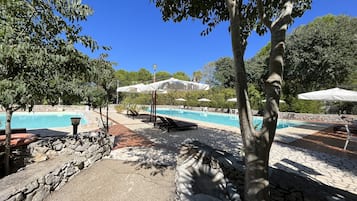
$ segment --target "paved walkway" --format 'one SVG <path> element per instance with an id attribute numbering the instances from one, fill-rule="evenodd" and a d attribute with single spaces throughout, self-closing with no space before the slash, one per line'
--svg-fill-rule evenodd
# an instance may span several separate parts
<path id="1" fill-rule="evenodd" d="M 154 144 L 150 140 L 140 135 L 138 135 L 133 131 L 126 127 L 120 124 L 117 124 L 110 127 L 109 132 L 112 136 L 115 136 L 114 141 L 114 150 L 117 149 L 127 147 L 146 146 L 151 146 Z"/>
<path id="2" fill-rule="evenodd" d="M 139 167 L 137 163 L 133 162 L 113 160 L 106 159 L 96 163 L 95 165 L 88 169 L 83 171 L 61 189 L 53 194 L 49 200 L 147 200 L 168 200 L 173 197 L 174 189 L 174 170 L 170 169 L 158 170 L 146 170 L 145 168 Z M 270 155 L 270 166 L 296 173 L 302 176 L 316 180 L 323 183 L 352 193 L 357 194 L 357 164 L 357 158 L 356 143 L 350 143 L 351 150 L 347 152 L 338 147 L 332 151 L 325 151 L 335 145 L 324 146 L 316 151 L 316 144 L 312 143 L 310 137 L 326 131 L 316 132 L 316 130 L 305 131 L 305 133 L 295 140 L 284 143 L 278 142 L 274 142 Z M 116 137 L 116 143 L 114 149 L 119 150 L 127 150 L 128 147 L 143 146 L 149 147 L 157 145 L 151 140 L 135 131 L 139 129 L 152 129 L 152 125 L 144 123 L 137 119 L 132 119 L 120 114 L 114 113 L 109 114 L 115 125 L 111 127 L 110 133 Z M 286 131 L 289 139 L 294 132 Z M 278 135 L 284 135 L 284 131 L 280 130 Z M 177 135 L 172 134 L 165 137 L 174 137 Z M 320 135 L 320 138 L 316 138 L 315 142 L 322 139 Z M 72 189 L 78 189 L 76 194 Z M 305 144 L 310 141 L 310 145 Z M 280 136 L 281 140 L 285 138 Z"/>
<path id="3" fill-rule="evenodd" d="M 173 198 L 175 189 L 174 184 L 174 170 L 170 169 L 140 168 L 134 163 L 117 160 L 104 159 L 96 163 L 88 169 L 82 171 L 60 189 L 61 190 L 56 191 L 46 198 L 46 201 L 139 201 L 143 200 L 148 201 L 165 201 L 174 200 Z"/>

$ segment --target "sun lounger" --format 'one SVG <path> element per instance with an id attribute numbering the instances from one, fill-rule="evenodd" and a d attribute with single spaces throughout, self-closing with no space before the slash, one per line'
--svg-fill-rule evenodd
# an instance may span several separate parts
<path id="1" fill-rule="evenodd" d="M 133 119 L 135 118 L 144 119 L 148 119 L 150 116 L 150 114 L 142 114 L 137 111 L 133 109 L 128 109 L 127 112 L 127 116 L 129 116 L 133 118 Z"/>
<path id="2" fill-rule="evenodd" d="M 348 125 L 349 130 L 352 134 L 353 133 L 357 134 L 357 120 L 354 120 L 354 119 L 343 116 L 340 116 L 341 120 L 344 121 L 344 124 L 334 126 L 333 130 L 336 131 L 342 131 L 347 132 L 345 124 L 346 125 Z"/>
<path id="3" fill-rule="evenodd" d="M 12 134 L 19 133 L 27 133 L 27 132 L 26 128 L 15 128 L 11 129 L 11 131 Z M 0 129 L 0 135 L 5 135 L 5 129 Z"/>
<path id="4" fill-rule="evenodd" d="M 173 129 L 178 130 L 183 130 L 195 128 L 196 130 L 198 127 L 199 126 L 195 123 L 183 121 L 175 120 L 168 117 L 165 117 L 166 121 L 167 119 L 167 123 L 168 125 L 166 127 L 168 132 Z"/>
<path id="5" fill-rule="evenodd" d="M 154 124 L 154 126 L 159 128 L 162 129 L 167 129 L 170 124 L 166 119 L 165 117 L 161 116 L 157 116 L 157 117 L 159 121 L 156 121 Z"/>
<path id="6" fill-rule="evenodd" d="M 356 141 L 357 143 L 357 135 L 354 135 L 349 128 L 349 126 L 347 123 L 345 126 L 347 134 L 347 136 L 346 141 L 344 146 L 344 150 L 346 150 L 348 145 L 349 141 Z"/>
<path id="7" fill-rule="evenodd" d="M 127 116 L 131 116 L 133 118 L 139 115 L 140 114 L 136 111 L 132 109 L 127 109 Z"/>

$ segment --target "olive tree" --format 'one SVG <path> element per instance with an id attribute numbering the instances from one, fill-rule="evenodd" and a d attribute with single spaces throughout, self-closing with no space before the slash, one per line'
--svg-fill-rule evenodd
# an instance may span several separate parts
<path id="1" fill-rule="evenodd" d="M 285 37 L 287 28 L 294 17 L 301 16 L 306 9 L 310 8 L 311 0 L 293 1 L 295 0 L 275 0 L 271 1 L 263 0 L 210 0 L 204 1 L 174 0 L 170 1 L 160 0 L 153 0 L 161 10 L 163 17 L 165 21 L 172 19 L 175 22 L 179 22 L 189 17 L 199 19 L 208 27 L 201 34 L 206 35 L 219 23 L 225 21 L 229 21 L 229 32 L 230 30 L 235 73 L 235 84 L 238 103 L 239 117 L 241 133 L 244 147 L 246 168 L 245 173 L 245 182 L 244 199 L 249 201 L 260 200 L 269 200 L 269 185 L 268 174 L 269 154 L 276 130 L 276 126 L 278 117 L 280 93 L 282 80 L 283 62 L 283 56 L 285 48 Z M 259 131 L 255 129 L 249 99 L 246 68 L 244 62 L 244 55 L 247 45 L 247 39 L 254 28 L 259 34 L 263 34 L 269 30 L 271 34 L 271 45 L 269 65 L 269 72 L 265 84 L 265 92 L 267 101 L 265 107 L 265 114 L 262 127 Z"/>
<path id="2" fill-rule="evenodd" d="M 57 95 L 56 91 L 61 88 L 57 86 L 60 79 L 71 80 L 79 72 L 85 72 L 88 66 L 86 61 L 88 58 L 84 56 L 76 49 L 74 45 L 79 42 L 93 50 L 99 47 L 89 36 L 80 35 L 81 29 L 77 22 L 81 20 L 85 20 L 92 11 L 88 6 L 82 4 L 77 0 L 52 0 L 48 1 L 44 0 L 4 0 L 0 2 L 0 104 L 6 111 L 6 119 L 5 126 L 6 130 L 5 167 L 6 174 L 9 174 L 9 164 L 11 129 L 11 120 L 13 112 L 28 105 L 32 105 L 36 102 L 52 95 Z M 52 87 L 49 91 L 49 86 Z"/>
<path id="3" fill-rule="evenodd" d="M 100 115 L 102 123 L 107 133 L 109 129 L 108 121 L 109 123 L 108 104 L 109 106 L 110 95 L 116 91 L 116 87 L 115 72 L 112 66 L 112 63 L 105 59 L 109 56 L 105 54 L 101 54 L 99 58 L 91 60 L 90 80 L 92 91 L 92 100 L 95 107 L 99 107 Z M 103 121 L 102 116 L 102 107 L 106 107 L 106 121 Z"/>

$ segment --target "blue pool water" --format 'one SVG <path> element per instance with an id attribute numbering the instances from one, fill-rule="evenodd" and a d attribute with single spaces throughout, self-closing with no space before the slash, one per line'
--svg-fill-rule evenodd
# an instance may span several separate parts
<path id="1" fill-rule="evenodd" d="M 14 112 L 12 117 L 11 124 L 11 128 L 15 128 L 38 129 L 49 128 L 60 127 L 64 127 L 71 126 L 71 122 L 70 118 L 73 117 L 81 117 L 80 125 L 84 125 L 88 123 L 87 122 L 83 115 L 84 114 L 76 113 L 71 113 L 65 112 L 67 113 L 59 112 L 37 112 L 33 113 L 19 112 Z M 1 113 L 0 116 L 0 120 L 1 124 L 0 128 L 3 129 L 5 128 L 5 120 L 6 118 L 5 113 Z"/>
<path id="2" fill-rule="evenodd" d="M 217 113 L 207 112 L 203 112 L 186 110 L 170 109 L 166 109 L 158 108 L 157 110 L 157 114 L 160 115 L 160 114 L 174 117 L 178 117 L 183 118 L 195 120 L 211 123 L 219 124 L 229 126 L 239 127 L 238 115 L 229 114 Z M 278 122 L 277 129 L 296 126 L 301 124 L 302 123 L 295 122 L 291 122 L 284 120 L 279 120 Z M 253 119 L 253 123 L 257 128 L 261 128 L 262 124 L 262 117 L 254 117 Z"/>

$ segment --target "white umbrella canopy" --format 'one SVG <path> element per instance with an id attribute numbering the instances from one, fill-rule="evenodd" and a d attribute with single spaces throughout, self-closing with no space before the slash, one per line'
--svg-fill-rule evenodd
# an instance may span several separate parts
<path id="1" fill-rule="evenodd" d="M 132 85 L 120 87 L 117 88 L 117 92 L 123 92 L 134 93 L 138 93 L 143 92 L 141 91 L 145 89 L 145 85 L 141 83 L 139 84 Z"/>
<path id="2" fill-rule="evenodd" d="M 181 80 L 173 78 L 168 79 L 160 81 L 145 85 L 143 91 L 150 92 L 154 92 L 153 95 L 153 100 L 152 109 L 151 113 L 155 116 L 156 116 L 156 92 L 165 91 L 163 92 L 172 91 L 188 91 L 203 90 L 207 90 L 209 89 L 209 85 L 195 82 Z M 156 120 L 156 118 L 154 118 L 154 123 Z"/>
<path id="3" fill-rule="evenodd" d="M 198 101 L 203 102 L 210 102 L 212 100 L 205 98 L 200 98 L 202 99 L 198 99 Z"/>
<path id="4" fill-rule="evenodd" d="M 298 95 L 298 99 L 309 100 L 329 101 L 338 101 L 353 102 L 357 102 L 357 91 L 348 90 L 337 88 L 333 88 L 331 89 L 323 90 L 310 92 L 299 94 Z"/>
<path id="5" fill-rule="evenodd" d="M 208 90 L 209 89 L 209 85 L 195 82 L 181 80 L 173 78 L 171 78 L 169 79 L 156 82 L 146 85 L 146 89 L 144 90 L 153 91 L 161 90 L 168 91 L 173 91 L 177 90 L 182 91 L 204 90 Z"/>
<path id="6" fill-rule="evenodd" d="M 185 102 L 187 100 L 183 98 L 178 98 L 174 100 L 178 101 L 182 101 Z"/>
<path id="7" fill-rule="evenodd" d="M 237 102 L 237 98 L 229 98 L 231 99 L 227 99 L 227 102 Z"/>
<path id="8" fill-rule="evenodd" d="M 279 103 L 287 103 L 283 100 L 279 100 Z M 267 101 L 265 99 L 261 101 L 265 103 Z"/>
<path id="9" fill-rule="evenodd" d="M 120 87 L 117 88 L 117 92 L 121 92 L 136 93 L 149 93 L 153 91 L 155 91 L 150 89 L 152 88 L 147 85 L 141 83 L 139 84 L 132 85 Z M 164 94 L 168 93 L 167 92 L 167 91 L 159 89 L 158 91 L 157 89 L 157 93 Z"/>

